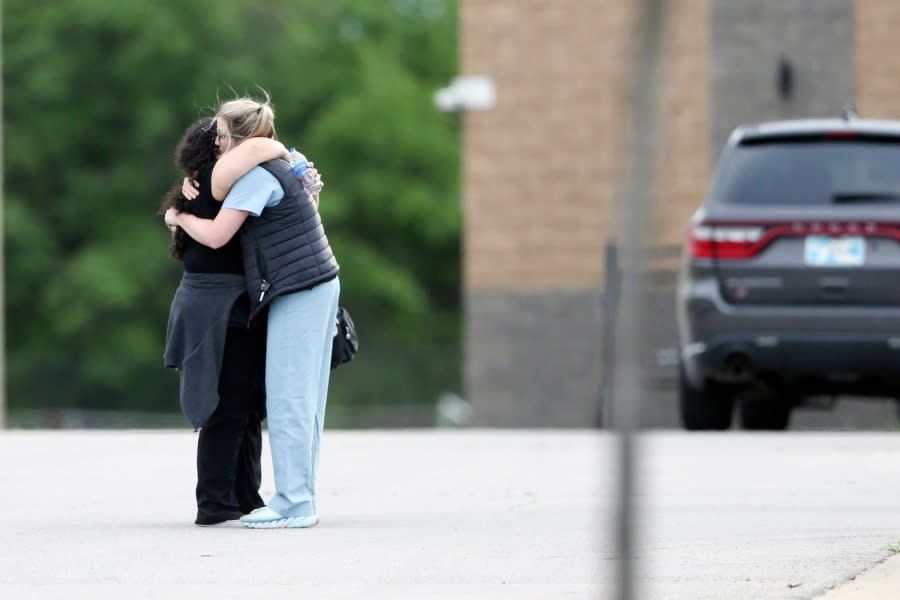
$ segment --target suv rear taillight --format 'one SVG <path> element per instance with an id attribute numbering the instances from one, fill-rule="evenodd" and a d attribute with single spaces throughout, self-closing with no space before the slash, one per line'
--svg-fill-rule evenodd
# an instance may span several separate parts
<path id="1" fill-rule="evenodd" d="M 900 223 L 854 222 L 833 222 L 801 221 L 773 223 L 726 223 L 710 221 L 701 221 L 691 226 L 689 233 L 688 247 L 691 257 L 705 259 L 732 260 L 747 260 L 757 255 L 776 238 L 789 236 L 802 237 L 811 235 L 839 237 L 846 236 L 859 236 L 869 238 L 888 238 L 900 241 Z"/>
<path id="2" fill-rule="evenodd" d="M 691 256 L 695 258 L 714 258 L 726 260 L 741 260 L 751 258 L 759 252 L 768 240 L 764 240 L 765 227 L 753 225 L 717 225 L 704 222 L 692 226 L 689 234 L 689 247 Z"/>

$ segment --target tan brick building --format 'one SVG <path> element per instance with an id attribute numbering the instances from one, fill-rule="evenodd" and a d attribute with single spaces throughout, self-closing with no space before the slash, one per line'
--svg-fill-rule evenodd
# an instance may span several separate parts
<path id="1" fill-rule="evenodd" d="M 493 110 L 467 113 L 464 118 L 463 170 L 465 351 L 465 395 L 474 404 L 476 424 L 502 426 L 590 426 L 595 422 L 601 385 L 600 347 L 605 244 L 616 239 L 622 210 L 620 182 L 631 103 L 625 91 L 631 74 L 637 0 L 460 0 L 460 74 L 490 76 L 496 84 L 497 102 Z M 900 4 L 895 0 L 667 0 L 659 91 L 656 222 L 647 224 L 650 239 L 661 245 L 681 244 L 687 218 L 704 197 L 715 158 L 730 130 L 739 123 L 782 117 L 835 115 L 850 102 L 865 116 L 900 118 Z M 791 66 L 794 84 L 788 97 L 778 92 L 775 73 L 780 60 Z M 654 314 L 663 338 L 674 336 L 672 313 Z"/>

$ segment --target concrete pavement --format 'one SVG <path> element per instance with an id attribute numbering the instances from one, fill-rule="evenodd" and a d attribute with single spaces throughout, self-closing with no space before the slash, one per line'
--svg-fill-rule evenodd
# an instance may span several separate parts
<path id="1" fill-rule="evenodd" d="M 595 431 L 326 431 L 319 484 L 321 525 L 309 530 L 254 530 L 192 526 L 195 436 L 189 431 L 131 431 L 8 431 L 0 433 L 0 482 L 0 598 L 82 597 L 95 599 L 288 597 L 404 599 L 409 598 L 498 599 L 614 598 L 616 554 L 612 539 L 615 498 L 615 438 Z M 900 597 L 900 566 L 887 547 L 900 542 L 900 479 L 896 476 L 900 437 L 894 434 L 694 434 L 648 433 L 640 437 L 638 599 L 807 599 L 828 592 L 827 600 L 879 600 Z M 273 491 L 266 447 L 263 497 Z"/>

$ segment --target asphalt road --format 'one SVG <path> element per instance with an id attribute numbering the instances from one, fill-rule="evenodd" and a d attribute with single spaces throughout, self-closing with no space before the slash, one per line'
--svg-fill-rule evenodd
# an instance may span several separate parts
<path id="1" fill-rule="evenodd" d="M 186 431 L 8 431 L 0 433 L 0 598 L 236 598 L 252 597 L 513 599 L 614 598 L 617 557 L 613 536 L 617 465 L 613 435 L 589 431 L 326 431 L 319 484 L 321 525 L 309 530 L 254 530 L 192 526 L 195 435 Z M 900 543 L 899 435 L 891 433 L 684 434 L 648 433 L 638 439 L 638 599 L 808 599 L 841 584 L 860 586 L 877 573 L 882 589 L 900 590 L 900 570 L 887 547 Z M 883 599 L 874 586 L 852 598 Z M 265 469 L 264 497 L 273 491 L 269 468 Z"/>

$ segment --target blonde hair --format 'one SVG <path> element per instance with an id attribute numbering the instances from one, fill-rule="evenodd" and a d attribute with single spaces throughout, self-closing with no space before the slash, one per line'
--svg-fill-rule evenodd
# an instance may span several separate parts
<path id="1" fill-rule="evenodd" d="M 259 100 L 246 96 L 227 101 L 221 104 L 216 114 L 216 119 L 221 118 L 227 123 L 232 140 L 237 144 L 250 137 L 265 137 L 277 139 L 274 123 L 275 115 L 269 94 L 263 90 L 265 96 L 263 100 Z"/>

